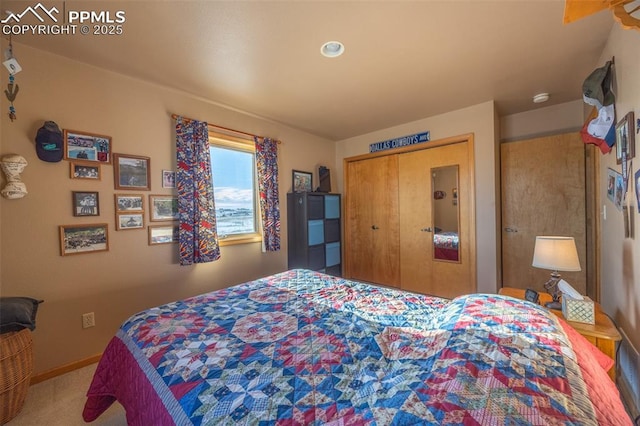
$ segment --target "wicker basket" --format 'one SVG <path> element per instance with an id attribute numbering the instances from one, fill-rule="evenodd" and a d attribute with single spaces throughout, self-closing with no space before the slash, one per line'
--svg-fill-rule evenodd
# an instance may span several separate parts
<path id="1" fill-rule="evenodd" d="M 31 331 L 27 328 L 17 332 L 11 332 L 0 335 L 0 424 L 5 424 L 15 417 L 22 409 L 27 393 L 33 368 L 33 356 Z"/>

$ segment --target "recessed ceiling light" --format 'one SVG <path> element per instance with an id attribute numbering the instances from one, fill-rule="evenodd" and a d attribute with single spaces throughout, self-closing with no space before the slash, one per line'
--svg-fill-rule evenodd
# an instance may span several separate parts
<path id="1" fill-rule="evenodd" d="M 321 48 L 321 52 L 323 56 L 331 58 L 337 57 L 344 53 L 345 49 L 343 43 L 336 41 L 330 41 L 323 44 Z"/>
<path id="2" fill-rule="evenodd" d="M 543 103 L 549 100 L 549 94 L 547 93 L 541 93 L 534 95 L 533 100 L 534 103 Z"/>

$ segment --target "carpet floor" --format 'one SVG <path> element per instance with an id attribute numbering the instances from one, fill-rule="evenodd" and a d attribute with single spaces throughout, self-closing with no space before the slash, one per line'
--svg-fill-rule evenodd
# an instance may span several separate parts
<path id="1" fill-rule="evenodd" d="M 97 364 L 93 364 L 86 367 L 53 378 L 34 385 L 29 388 L 25 403 L 20 413 L 5 425 L 10 426 L 66 426 L 87 425 L 82 418 L 82 412 L 86 399 L 86 395 Z M 104 426 L 126 426 L 125 410 L 116 402 L 91 425 Z"/>

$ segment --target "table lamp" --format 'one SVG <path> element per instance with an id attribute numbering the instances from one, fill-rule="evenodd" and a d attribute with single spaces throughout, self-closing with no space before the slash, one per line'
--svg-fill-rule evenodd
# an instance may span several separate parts
<path id="1" fill-rule="evenodd" d="M 573 237 L 551 236 L 537 236 L 535 244 L 532 266 L 553 271 L 549 280 L 544 284 L 544 288 L 552 295 L 553 300 L 544 305 L 550 309 L 561 309 L 560 297 L 561 293 L 558 288 L 558 283 L 561 278 L 558 271 L 581 271 L 579 260 L 574 238 Z"/>

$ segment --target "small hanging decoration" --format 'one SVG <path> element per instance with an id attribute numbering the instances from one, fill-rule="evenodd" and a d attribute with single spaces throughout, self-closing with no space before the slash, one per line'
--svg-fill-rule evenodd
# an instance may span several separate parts
<path id="1" fill-rule="evenodd" d="M 9 117 L 12 122 L 17 119 L 16 112 L 13 102 L 15 99 L 19 90 L 19 86 L 14 82 L 15 78 L 13 74 L 9 74 L 9 83 L 5 92 L 6 96 L 10 103 L 9 108 L 9 114 L 8 112 Z"/>
<path id="2" fill-rule="evenodd" d="M 13 55 L 13 49 L 10 36 L 8 48 L 4 51 L 5 60 L 3 64 L 9 72 L 9 82 L 5 91 L 5 94 L 10 103 L 8 116 L 12 122 L 17 118 L 15 108 L 13 104 L 19 90 L 19 86 L 15 82 L 15 75 L 22 70 L 22 69 Z"/>

